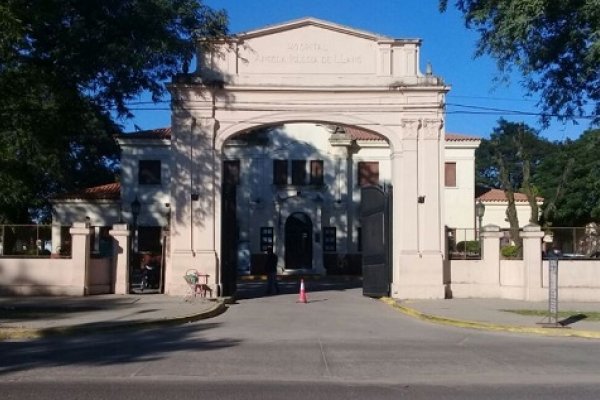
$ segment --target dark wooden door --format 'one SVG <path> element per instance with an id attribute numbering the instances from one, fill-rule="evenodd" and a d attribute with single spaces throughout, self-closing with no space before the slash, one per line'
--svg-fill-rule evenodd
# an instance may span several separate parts
<path id="1" fill-rule="evenodd" d="M 313 256 L 312 237 L 312 222 L 306 214 L 302 213 L 294 213 L 287 218 L 285 225 L 285 261 L 286 269 L 311 269 Z"/>

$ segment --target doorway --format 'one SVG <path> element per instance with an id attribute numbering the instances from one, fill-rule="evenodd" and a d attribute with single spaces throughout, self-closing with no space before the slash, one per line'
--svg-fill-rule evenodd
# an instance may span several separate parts
<path id="1" fill-rule="evenodd" d="M 303 269 L 312 269 L 313 250 L 312 245 L 312 221 L 305 213 L 297 212 L 290 215 L 287 219 L 285 225 L 285 263 L 286 269 L 296 270 Z"/>

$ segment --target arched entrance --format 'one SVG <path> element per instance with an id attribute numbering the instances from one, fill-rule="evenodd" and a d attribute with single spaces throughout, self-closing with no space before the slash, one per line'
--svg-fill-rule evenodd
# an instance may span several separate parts
<path id="1" fill-rule="evenodd" d="M 350 165 L 351 139 L 336 133 L 323 137 L 317 149 L 326 148 L 325 152 L 304 155 L 290 154 L 291 147 L 275 142 L 271 133 L 259 139 L 278 148 L 268 160 L 260 151 L 240 164 L 240 171 L 256 170 L 245 183 L 247 187 L 256 187 L 255 180 L 269 181 L 260 195 L 237 189 L 236 204 L 222 203 L 227 187 L 221 185 L 225 174 L 223 161 L 238 157 L 224 154 L 224 142 L 240 133 L 267 126 L 295 123 L 329 124 L 354 127 L 383 136 L 389 146 L 389 183 L 394 186 L 392 233 L 392 296 L 400 298 L 444 298 L 443 275 L 443 129 L 445 94 L 450 89 L 437 77 L 419 72 L 419 40 L 390 38 L 309 18 L 244 33 L 216 44 L 213 49 L 199 55 L 197 73 L 178 76 L 170 87 L 173 100 L 172 166 L 170 180 L 178 183 L 171 192 L 172 224 L 166 287 L 168 293 L 183 293 L 186 288 L 181 276 L 189 266 L 196 266 L 210 276 L 209 284 L 224 290 L 228 277 L 224 268 L 232 263 L 234 253 L 222 249 L 240 233 L 239 241 L 247 241 L 257 254 L 264 244 L 274 243 L 278 249 L 285 248 L 286 269 L 306 267 L 301 245 L 313 252 L 313 271 L 319 269 L 319 252 L 339 258 L 344 246 L 349 247 L 360 239 L 360 232 L 341 216 L 343 210 L 355 209 L 359 196 L 354 194 L 360 184 L 359 162 L 371 162 L 370 155 L 355 158 L 357 165 Z M 243 212 L 249 222 L 261 217 L 262 224 L 249 223 L 245 231 L 222 217 L 235 209 L 238 215 Z M 312 230 L 306 230 L 307 221 L 294 215 L 300 210 L 308 214 Z M 374 144 L 369 137 L 356 137 L 371 150 Z M 236 151 L 241 151 L 253 143 L 236 142 Z M 329 170 L 335 183 L 327 184 Z M 284 222 L 281 215 L 290 215 Z"/>
<path id="2" fill-rule="evenodd" d="M 303 269 L 312 269 L 313 252 L 312 241 L 312 236 L 313 224 L 309 217 L 305 214 L 297 211 L 288 217 L 285 224 L 285 263 L 286 269 L 294 270 Z"/>

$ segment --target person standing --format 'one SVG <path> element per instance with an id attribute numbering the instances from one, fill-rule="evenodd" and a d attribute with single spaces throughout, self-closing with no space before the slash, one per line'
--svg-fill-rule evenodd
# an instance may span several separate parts
<path id="1" fill-rule="evenodd" d="M 278 259 L 277 255 L 273 251 L 272 245 L 267 248 L 267 255 L 266 260 L 265 269 L 267 276 L 267 295 L 274 294 L 279 294 L 279 289 L 277 279 L 277 267 Z"/>

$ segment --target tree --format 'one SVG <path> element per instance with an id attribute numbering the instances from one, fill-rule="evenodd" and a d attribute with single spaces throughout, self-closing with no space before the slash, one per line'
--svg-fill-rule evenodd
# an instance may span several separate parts
<path id="1" fill-rule="evenodd" d="M 489 140 L 483 140 L 476 153 L 477 184 L 485 186 L 489 186 L 502 189 L 506 194 L 508 204 L 506 212 L 507 218 L 510 225 L 511 238 L 516 244 L 520 243 L 519 236 L 519 225 L 514 196 L 515 192 L 523 192 L 527 197 L 531 209 L 529 223 L 539 224 L 539 208 L 536 200 L 540 193 L 535 184 L 535 175 L 542 161 L 554 152 L 554 145 L 547 140 L 540 137 L 538 132 L 523 123 L 515 123 L 500 119 Z"/>
<path id="2" fill-rule="evenodd" d="M 588 223 L 600 220 L 600 160 L 597 155 L 600 147 L 600 130 L 590 130 L 585 132 L 575 141 L 568 140 L 560 144 L 558 152 L 544 160 L 537 172 L 537 182 L 547 200 L 544 209 L 544 218 L 546 222 L 556 226 L 582 226 Z"/>
<path id="3" fill-rule="evenodd" d="M 117 152 L 112 135 L 120 131 L 118 122 L 132 115 L 127 104 L 145 90 L 156 100 L 165 92 L 164 82 L 172 76 L 186 69 L 195 52 L 197 36 L 217 36 L 226 33 L 226 14 L 222 11 L 215 11 L 194 0 L 124 0 L 86 1 L 52 0 L 41 2 L 30 0 L 5 0 L 0 7 L 0 127 L 0 222 L 28 222 L 37 211 L 44 210 L 49 196 L 93 184 L 105 183 L 115 179 Z"/>
<path id="4" fill-rule="evenodd" d="M 500 71 L 507 73 L 516 68 L 523 74 L 525 87 L 532 93 L 540 93 L 540 104 L 544 111 L 542 119 L 546 123 L 553 115 L 564 120 L 584 115 L 586 104 L 592 105 L 594 122 L 600 122 L 600 34 L 600 3 L 596 0 L 571 0 L 549 1 L 525 0 L 455 0 L 455 6 L 464 15 L 467 27 L 476 29 L 480 35 L 476 55 L 488 54 L 497 60 Z M 440 10 L 445 11 L 449 0 L 440 0 Z"/>

